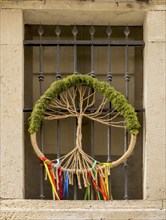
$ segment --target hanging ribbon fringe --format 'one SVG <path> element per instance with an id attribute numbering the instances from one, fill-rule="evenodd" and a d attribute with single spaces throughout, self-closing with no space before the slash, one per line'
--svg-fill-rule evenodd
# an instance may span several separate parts
<path id="1" fill-rule="evenodd" d="M 95 160 L 93 164 L 91 169 L 87 169 L 86 172 L 80 173 L 75 173 L 68 170 L 68 169 L 64 170 L 59 164 L 58 160 L 55 160 L 58 162 L 52 162 L 47 159 L 48 158 L 42 157 L 40 159 L 43 163 L 45 168 L 46 174 L 47 175 L 50 182 L 52 189 L 53 197 L 54 201 L 55 199 L 58 200 L 68 199 L 69 195 L 68 192 L 69 184 L 72 185 L 74 184 L 73 178 L 73 174 L 77 176 L 77 181 L 79 185 L 81 184 L 80 175 L 82 174 L 84 179 L 88 180 L 86 182 L 86 188 L 84 198 L 84 200 L 90 200 L 91 198 L 91 187 L 93 187 L 95 191 L 96 195 L 96 200 L 112 200 L 112 196 L 110 191 L 109 193 L 109 184 L 108 177 L 110 174 L 111 163 L 106 163 L 100 164 Z"/>
<path id="2" fill-rule="evenodd" d="M 55 194 L 56 199 L 59 200 L 61 199 L 59 197 L 56 190 L 55 177 L 52 170 L 52 165 L 53 165 L 52 163 L 48 165 L 49 160 L 48 159 L 43 157 L 44 158 L 40 158 L 41 160 L 42 161 L 43 161 L 44 166 L 48 177 L 51 185 L 52 187 L 53 195 L 53 199 Z"/>
<path id="3" fill-rule="evenodd" d="M 112 200 L 109 184 L 110 169 L 117 166 L 130 156 L 134 148 L 136 141 L 136 136 L 138 133 L 138 128 L 140 127 L 137 116 L 132 106 L 127 101 L 123 95 L 117 91 L 107 83 L 98 81 L 98 80 L 88 76 L 78 75 L 73 75 L 65 79 L 54 82 L 50 87 L 36 103 L 30 119 L 30 124 L 29 131 L 31 135 L 31 142 L 36 154 L 43 162 L 46 172 L 48 178 L 52 187 L 53 199 L 61 200 L 67 198 L 68 198 L 68 190 L 69 184 L 73 185 L 76 176 L 78 187 L 81 190 L 83 185 L 86 188 L 85 199 L 90 199 L 90 191 L 94 189 L 97 200 L 103 199 L 104 200 Z M 126 152 L 117 160 L 113 162 L 113 167 L 111 163 L 100 163 L 92 157 L 84 152 L 82 144 L 82 123 L 84 118 L 100 123 L 104 125 L 126 129 L 131 133 L 131 137 L 130 144 Z M 54 161 L 48 160 L 40 150 L 37 143 L 36 137 L 36 133 L 39 129 L 42 120 L 59 120 L 68 118 L 71 117 L 77 119 L 77 126 L 74 147 L 71 151 Z M 107 106 L 111 101 L 113 109 L 103 114 L 108 106 Z M 96 101 L 97 94 L 101 94 L 103 97 L 100 102 Z M 93 106 L 98 106 L 94 111 L 90 111 Z M 119 116 L 123 116 L 123 119 L 119 118 Z"/>

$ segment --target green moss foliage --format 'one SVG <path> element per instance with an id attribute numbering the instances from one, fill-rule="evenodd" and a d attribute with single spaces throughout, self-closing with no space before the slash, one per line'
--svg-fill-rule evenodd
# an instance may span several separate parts
<path id="1" fill-rule="evenodd" d="M 36 103 L 30 118 L 29 128 L 29 132 L 32 133 L 36 132 L 39 130 L 41 122 L 44 118 L 44 114 L 48 106 L 52 101 L 52 100 L 58 96 L 58 94 L 74 86 L 84 86 L 91 87 L 95 90 L 93 91 L 100 93 L 110 101 L 114 107 L 125 119 L 126 124 L 126 128 L 130 133 L 135 135 L 138 134 L 140 125 L 138 121 L 137 115 L 134 109 L 128 102 L 124 96 L 119 92 L 117 91 L 107 83 L 106 82 L 102 82 L 90 76 L 80 75 L 71 75 L 61 80 L 53 82 L 46 92 L 44 93 Z"/>

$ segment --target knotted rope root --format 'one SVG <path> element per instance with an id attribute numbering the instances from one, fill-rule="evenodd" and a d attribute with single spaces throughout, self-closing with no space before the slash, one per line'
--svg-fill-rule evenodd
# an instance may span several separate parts
<path id="1" fill-rule="evenodd" d="M 56 171 L 54 172 L 57 172 L 58 168 L 61 167 L 61 169 L 65 174 L 66 170 L 68 171 L 70 176 L 69 179 L 69 184 L 73 185 L 73 175 L 76 175 L 77 177 L 77 181 L 79 189 L 83 188 L 82 187 L 82 179 L 84 187 L 86 187 L 91 184 L 90 183 L 88 179 L 87 172 L 87 170 L 90 171 L 93 178 L 93 179 L 97 181 L 97 174 L 99 170 L 100 170 L 104 177 L 104 175 L 103 170 L 99 162 L 96 161 L 91 157 L 82 150 L 83 149 L 77 148 L 73 148 L 75 149 L 68 154 L 61 158 L 60 157 L 60 162 L 58 167 L 56 167 Z M 96 164 L 94 168 L 93 169 L 93 164 L 96 162 Z"/>

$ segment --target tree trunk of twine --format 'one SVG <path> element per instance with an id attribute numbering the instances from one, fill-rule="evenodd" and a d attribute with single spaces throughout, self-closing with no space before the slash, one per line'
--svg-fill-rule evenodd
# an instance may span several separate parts
<path id="1" fill-rule="evenodd" d="M 78 122 L 77 126 L 76 139 L 76 148 L 81 149 L 82 149 L 82 124 L 83 114 L 80 114 L 77 118 L 77 124 Z"/>

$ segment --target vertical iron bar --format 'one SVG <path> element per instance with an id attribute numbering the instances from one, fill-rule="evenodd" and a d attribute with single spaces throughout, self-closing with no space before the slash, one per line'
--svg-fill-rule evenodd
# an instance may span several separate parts
<path id="1" fill-rule="evenodd" d="M 112 81 L 111 63 L 111 47 L 112 46 L 108 45 L 108 69 L 107 80 L 110 85 L 111 85 Z M 107 132 L 108 136 L 106 137 L 108 137 L 107 146 L 107 162 L 110 162 L 111 160 L 111 128 L 112 127 L 108 126 L 108 132 L 107 130 L 108 134 Z M 108 42 L 110 41 L 110 37 L 112 33 L 111 27 L 109 26 L 108 25 L 107 32 L 108 38 Z M 111 110 L 111 103 L 109 103 L 110 106 L 109 106 Z"/>
<path id="2" fill-rule="evenodd" d="M 56 66 L 57 64 L 56 69 L 56 78 L 57 80 L 61 79 L 60 68 L 60 48 L 59 44 L 57 44 L 56 51 Z M 59 41 L 60 36 L 61 32 L 61 30 L 59 26 L 57 24 L 55 31 L 55 33 L 57 37 L 57 41 Z"/>
<path id="3" fill-rule="evenodd" d="M 57 159 L 60 158 L 60 122 L 61 121 L 57 120 Z"/>
<path id="4" fill-rule="evenodd" d="M 108 126 L 107 131 L 107 162 L 111 162 L 111 126 Z M 111 47 L 112 46 L 108 45 L 108 69 L 107 80 L 110 85 L 112 84 L 112 79 L 111 64 Z M 108 36 L 108 41 L 109 43 L 111 39 L 110 37 L 112 33 L 112 30 L 110 26 L 109 25 L 106 31 Z M 112 188 L 111 181 L 111 174 L 109 177 L 109 187 L 110 199 L 111 197 Z M 112 108 L 111 101 L 109 104 L 109 109 L 111 109 Z"/>
<path id="5" fill-rule="evenodd" d="M 74 44 L 74 74 L 77 74 L 77 46 L 78 45 Z M 72 31 L 74 38 L 74 40 L 76 43 L 78 31 L 76 26 L 75 25 Z"/>
<path id="6" fill-rule="evenodd" d="M 90 75 L 93 77 L 95 77 L 94 70 L 94 47 L 93 43 L 94 37 L 95 29 L 93 25 L 93 23 L 90 29 L 91 41 L 91 70 Z"/>
<path id="7" fill-rule="evenodd" d="M 129 80 L 130 82 L 129 70 L 128 53 L 128 45 L 126 45 L 125 50 L 125 78 L 124 76 L 126 84 L 125 89 L 126 87 L 126 93 L 125 93 L 127 101 L 129 98 Z M 128 166 L 127 159 L 124 163 L 125 175 L 125 187 L 124 185 L 125 192 L 124 199 L 127 200 L 129 199 L 128 192 Z M 128 144 L 128 133 L 125 129 L 124 136 L 124 152 L 128 151 L 127 150 Z M 127 42 L 128 38 L 129 33 L 130 35 L 130 31 L 128 27 L 128 26 L 127 26 L 124 31 L 125 37 Z"/>
<path id="8" fill-rule="evenodd" d="M 74 200 L 77 200 L 77 188 L 78 190 L 77 183 L 77 177 L 78 176 L 74 175 Z"/>
<path id="9" fill-rule="evenodd" d="M 39 73 L 38 77 L 40 86 L 40 97 L 43 93 L 43 82 L 44 78 L 43 71 L 43 49 L 41 44 L 39 47 Z M 44 176 L 44 169 L 43 164 L 41 164 L 40 175 L 40 198 L 43 199 L 44 197 L 44 188 L 43 184 Z M 43 137 L 43 123 L 41 123 L 40 132 L 40 148 L 42 152 L 44 152 Z M 42 36 L 44 32 L 42 25 L 40 25 L 38 29 L 38 32 L 40 40 L 42 40 Z"/>
<path id="10" fill-rule="evenodd" d="M 95 29 L 93 25 L 93 23 L 90 29 L 91 41 L 91 67 L 90 76 L 94 78 L 95 77 L 94 70 L 94 47 L 93 43 L 94 37 Z M 91 120 L 91 157 L 95 158 L 94 157 L 94 122 L 95 121 Z M 91 189 L 91 200 L 94 200 L 94 191 L 92 186 Z M 92 93 L 94 92 L 92 88 Z"/>
<path id="11" fill-rule="evenodd" d="M 61 79 L 60 68 L 60 48 L 59 44 L 57 44 L 56 51 L 56 80 L 60 80 Z M 60 122 L 58 119 L 56 123 L 57 123 L 57 158 L 61 157 L 60 156 Z M 61 30 L 59 26 L 57 25 L 55 29 L 55 33 L 57 37 L 57 41 L 59 41 L 60 33 L 61 35 Z"/>
<path id="12" fill-rule="evenodd" d="M 74 74 L 77 74 L 77 46 L 78 45 L 74 44 Z M 74 200 L 77 200 L 77 189 L 78 191 L 77 182 L 77 178 L 75 174 L 74 176 Z M 77 41 L 77 37 L 78 31 L 76 26 L 74 26 L 72 30 L 73 37 L 75 42 Z M 77 123 L 77 119 L 74 119 L 74 144 L 76 141 L 76 135 Z M 77 107 L 77 102 L 76 105 Z"/>
<path id="13" fill-rule="evenodd" d="M 61 79 L 60 68 L 60 48 L 59 44 L 57 44 L 56 51 L 56 77 L 55 75 L 56 79 L 56 80 L 60 80 Z M 60 157 L 60 121 L 58 120 L 56 121 L 57 129 L 57 159 L 61 158 Z M 61 32 L 61 30 L 59 26 L 57 25 L 55 29 L 55 32 L 57 41 L 59 41 L 60 36 Z M 55 197 L 54 195 L 54 199 L 55 201 Z M 59 95 L 58 98 L 60 98 Z"/>
<path id="14" fill-rule="evenodd" d="M 77 178 L 75 174 L 74 176 L 74 200 L 77 200 L 77 188 L 78 190 L 77 183 Z M 74 119 L 74 143 L 76 143 L 76 135 L 77 123 L 77 119 Z"/>

